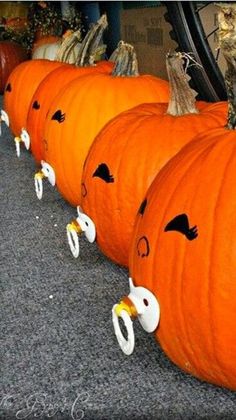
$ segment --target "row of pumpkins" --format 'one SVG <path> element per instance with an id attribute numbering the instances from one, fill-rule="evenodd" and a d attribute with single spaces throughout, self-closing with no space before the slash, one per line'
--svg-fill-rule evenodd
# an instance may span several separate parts
<path id="1" fill-rule="evenodd" d="M 168 53 L 166 57 L 169 82 L 150 75 L 139 75 L 135 52 L 132 46 L 121 42 L 109 61 L 93 62 L 105 23 L 101 18 L 91 31 L 81 48 L 77 65 L 47 60 L 29 60 L 17 66 L 9 76 L 4 93 L 4 109 L 1 113 L 1 119 L 10 125 L 19 152 L 22 141 L 30 149 L 36 163 L 35 185 L 38 197 L 42 198 L 43 180 L 45 176 L 57 188 L 66 201 L 77 208 L 77 217 L 67 225 L 68 240 L 74 257 L 79 255 L 78 233 L 83 231 L 90 242 L 96 241 L 103 253 L 114 262 L 129 268 L 130 294 L 112 308 L 114 328 L 120 346 L 126 354 L 131 354 L 134 348 L 133 318 L 137 318 L 146 331 L 153 332 L 165 352 L 179 367 L 199 378 L 232 389 L 236 389 L 236 300 L 234 294 L 236 290 L 236 260 L 234 234 L 236 230 L 235 172 L 236 164 L 236 136 L 233 125 L 227 127 L 227 102 L 211 103 L 196 101 L 196 93 L 190 89 L 187 75 L 183 68 L 185 53 Z M 127 339 L 123 336 L 118 319 L 123 318 L 127 331 Z"/>

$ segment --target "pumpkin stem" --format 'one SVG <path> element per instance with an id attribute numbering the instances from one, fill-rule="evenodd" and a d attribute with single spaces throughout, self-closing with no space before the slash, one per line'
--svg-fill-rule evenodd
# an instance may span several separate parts
<path id="1" fill-rule="evenodd" d="M 81 66 L 94 65 L 95 61 L 98 61 L 103 53 L 104 53 L 106 49 L 106 45 L 99 45 L 104 31 L 108 25 L 106 14 L 103 14 L 100 18 L 95 24 L 93 24 L 91 28 L 86 35 L 81 44 L 80 50 L 78 56 L 76 60 L 76 65 Z"/>
<path id="2" fill-rule="evenodd" d="M 176 52 L 166 54 L 166 64 L 170 87 L 170 98 L 168 106 L 167 113 L 174 116 L 178 116 L 191 113 L 195 114 L 199 112 L 196 107 L 196 97 L 197 93 L 192 89 L 190 88 L 189 84 L 190 76 L 185 72 L 184 65 L 185 59 L 187 59 L 187 64 L 191 59 L 196 65 L 196 62 L 192 59 L 190 54 Z"/>
<path id="3" fill-rule="evenodd" d="M 215 4 L 220 8 L 218 13 L 219 31 L 218 30 L 219 47 L 223 54 L 227 64 L 227 68 L 225 74 L 225 84 L 227 93 L 228 101 L 228 116 L 226 128 L 231 129 L 236 129 L 236 4 L 223 3 Z"/>
<path id="4" fill-rule="evenodd" d="M 62 42 L 60 48 L 59 48 L 55 58 L 56 61 L 65 62 L 69 62 L 69 60 L 70 54 L 73 49 L 77 43 L 81 40 L 81 31 L 80 29 L 67 36 Z"/>
<path id="5" fill-rule="evenodd" d="M 114 61 L 114 67 L 112 73 L 113 76 L 138 76 L 139 74 L 138 69 L 138 65 L 136 53 L 133 46 L 129 44 L 122 41 L 120 41 L 117 48 L 112 54 L 109 60 Z"/>

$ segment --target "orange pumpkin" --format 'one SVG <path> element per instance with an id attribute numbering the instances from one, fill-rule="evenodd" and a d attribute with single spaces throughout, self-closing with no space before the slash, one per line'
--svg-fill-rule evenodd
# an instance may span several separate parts
<path id="1" fill-rule="evenodd" d="M 181 53 L 167 54 L 167 66 L 170 77 L 170 85 L 171 99 L 169 104 L 142 104 L 117 116 L 104 127 L 97 136 L 90 149 L 83 169 L 81 206 L 86 214 L 92 219 L 96 227 L 96 240 L 103 253 L 117 263 L 128 266 L 128 257 L 130 242 L 136 214 L 140 204 L 148 188 L 155 176 L 165 163 L 198 133 L 206 130 L 211 127 L 224 126 L 227 110 L 227 102 L 211 103 L 195 103 L 199 109 L 194 108 L 194 101 L 193 93 L 189 87 L 182 65 L 183 59 Z M 178 103 L 178 110 L 172 116 L 172 111 Z M 186 100 L 191 97 L 190 105 Z M 182 85 L 177 80 L 177 73 Z M 172 110 L 167 114 L 167 108 Z"/>
<path id="2" fill-rule="evenodd" d="M 41 59 L 43 60 L 28 60 L 18 65 L 11 73 L 6 83 L 4 95 L 4 110 L 9 115 L 10 127 L 14 135 L 19 135 L 22 128 L 26 127 L 27 115 L 32 97 L 39 84 L 48 73 L 60 66 L 65 65 L 59 62 Z"/>
<path id="3" fill-rule="evenodd" d="M 158 299 L 161 309 L 160 324 L 155 334 L 162 347 L 171 360 L 184 370 L 198 377 L 213 383 L 236 389 L 236 344 L 235 340 L 236 328 L 235 324 L 236 304 L 235 296 L 236 290 L 235 276 L 236 266 L 235 252 L 236 202 L 234 198 L 236 170 L 236 131 L 218 128 L 199 135 L 175 156 L 158 175 L 145 197 L 145 210 L 138 214 L 133 235 L 129 264 L 131 277 L 135 280 L 136 287 L 141 285 L 152 291 Z"/>
<path id="4" fill-rule="evenodd" d="M 48 74 L 39 85 L 32 98 L 27 118 L 27 130 L 30 136 L 30 140 L 31 150 L 36 162 L 38 163 L 45 158 L 43 139 L 44 125 L 47 113 L 54 99 L 70 81 L 87 74 L 103 72 L 106 73 L 110 72 L 113 66 L 113 63 L 109 61 L 101 61 L 95 66 L 78 67 L 73 65 L 67 65 L 56 69 Z M 50 96 L 48 93 L 50 90 Z"/>
<path id="5" fill-rule="evenodd" d="M 57 186 L 64 198 L 73 205 L 77 205 L 80 201 L 81 185 L 81 179 L 83 164 L 90 146 L 100 129 L 113 117 L 123 111 L 143 102 L 167 101 L 169 94 L 168 83 L 154 76 L 145 75 L 127 76 L 119 66 L 126 65 L 126 71 L 130 71 L 133 62 L 133 72 L 137 70 L 134 64 L 134 51 L 129 45 L 122 44 L 114 66 L 114 72 L 110 75 L 102 73 L 80 77 L 69 83 L 66 87 L 54 100 L 46 120 L 44 133 L 45 157 L 46 161 L 55 170 Z M 127 50 L 129 56 L 127 61 L 123 59 L 124 50 Z"/>
<path id="6" fill-rule="evenodd" d="M 10 74 L 16 66 L 20 64 L 23 61 L 27 60 L 27 53 L 24 49 L 23 47 L 16 43 L 9 41 L 1 41 L 0 44 L 0 93 L 3 93 L 6 83 L 7 80 Z"/>
<path id="7" fill-rule="evenodd" d="M 227 58 L 228 69 L 225 76 L 229 102 L 228 123 L 226 127 L 212 129 L 198 135 L 167 163 L 157 176 L 146 194 L 137 216 L 132 238 L 129 264 L 130 274 L 138 290 L 145 290 L 158 300 L 161 311 L 159 326 L 155 332 L 156 337 L 171 360 L 184 370 L 199 378 L 215 384 L 236 390 L 236 326 L 235 322 L 236 306 L 235 296 L 236 292 L 235 272 L 236 268 L 235 250 L 236 208 L 235 190 L 236 166 L 236 119 L 234 47 L 235 33 L 235 7 L 232 13 L 230 5 L 221 5 L 220 22 L 221 49 Z M 125 298 L 120 305 L 113 307 L 113 316 L 130 317 L 131 307 L 136 304 L 130 299 L 125 310 Z M 134 341 L 129 327 L 129 340 L 131 350 Z M 123 345 L 124 341 L 117 330 L 119 344 Z M 146 308 L 150 308 L 149 301 L 145 301 Z M 145 317 L 145 309 L 141 316 Z"/>
<path id="8" fill-rule="evenodd" d="M 32 98 L 27 119 L 27 129 L 30 136 L 31 150 L 37 163 L 40 162 L 44 157 L 43 135 L 44 125 L 47 113 L 54 99 L 65 86 L 71 81 L 83 75 L 98 73 L 111 73 L 114 64 L 110 61 L 100 61 L 95 64 L 94 65 L 92 56 L 94 52 L 93 45 L 98 45 L 104 29 L 108 26 L 105 14 L 93 26 L 87 34 L 81 44 L 79 53 L 77 55 L 77 64 L 60 67 L 48 74 L 39 85 Z M 61 57 L 63 62 L 67 55 L 67 49 L 63 49 Z M 73 46 L 71 42 L 68 45 L 70 51 Z"/>

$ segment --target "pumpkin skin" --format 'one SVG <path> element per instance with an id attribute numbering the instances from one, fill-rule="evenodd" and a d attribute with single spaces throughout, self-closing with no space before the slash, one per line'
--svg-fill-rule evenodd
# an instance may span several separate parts
<path id="1" fill-rule="evenodd" d="M 6 83 L 6 86 L 4 94 L 4 109 L 8 114 L 10 122 L 10 128 L 14 135 L 20 135 L 21 129 L 26 127 L 28 111 L 32 97 L 40 82 L 53 70 L 60 66 L 64 66 L 64 64 L 59 62 L 46 60 L 29 60 L 18 65 L 11 73 Z"/>
<path id="2" fill-rule="evenodd" d="M 53 35 L 42 35 L 40 31 L 36 33 L 35 41 L 32 48 L 32 56 L 38 47 L 50 44 L 53 44 L 58 42 L 61 41 L 61 37 Z"/>
<path id="3" fill-rule="evenodd" d="M 32 55 L 32 59 L 42 59 L 55 60 L 59 49 L 61 45 L 61 39 L 56 42 L 43 44 L 36 47 L 35 48 Z M 71 51 L 67 60 L 67 63 L 71 64 L 75 64 L 79 51 L 80 47 L 80 43 L 76 44 Z"/>
<path id="4" fill-rule="evenodd" d="M 154 293 L 159 301 L 161 312 L 160 324 L 155 333 L 156 337 L 165 352 L 175 364 L 194 376 L 212 383 L 236 390 L 236 326 L 235 322 L 236 306 L 235 294 L 236 290 L 235 274 L 236 268 L 235 248 L 236 211 L 235 188 L 236 166 L 236 131 L 218 128 L 199 135 L 166 164 L 154 180 L 145 197 L 146 201 L 145 211 L 137 216 L 133 235 L 129 262 L 130 274 L 136 284 L 146 287 Z"/>
<path id="5" fill-rule="evenodd" d="M 31 143 L 31 151 L 35 159 L 36 163 L 38 163 L 45 158 L 43 140 L 44 125 L 48 110 L 49 110 L 54 98 L 69 82 L 83 75 L 101 72 L 109 73 L 112 69 L 113 63 L 109 61 L 100 61 L 95 66 L 77 67 L 69 64 L 58 68 L 48 74 L 39 85 L 32 98 L 27 118 L 27 130 L 30 135 Z M 51 95 L 47 95 L 49 91 Z"/>
<path id="6" fill-rule="evenodd" d="M 55 60 L 56 55 L 59 47 L 60 47 L 61 43 L 61 39 L 57 41 L 52 43 L 46 43 L 38 46 L 34 48 L 34 50 L 32 54 L 32 59 L 42 59 Z"/>
<path id="7" fill-rule="evenodd" d="M 23 47 L 16 43 L 9 41 L 1 41 L 0 44 L 0 91 L 1 95 L 4 91 L 4 90 L 7 80 L 14 68 L 24 61 L 27 60 L 27 53 L 23 48 Z"/>
<path id="8" fill-rule="evenodd" d="M 148 188 L 155 176 L 168 160 L 173 156 L 188 142 L 197 134 L 212 127 L 223 126 L 227 115 L 227 102 L 220 102 L 212 104 L 203 103 L 198 104 L 201 110 L 199 114 L 188 114 L 178 117 L 166 114 L 168 104 L 142 104 L 117 116 L 102 129 L 91 146 L 84 167 L 82 179 L 83 194 L 81 200 L 81 206 L 83 210 L 93 221 L 96 227 L 96 240 L 103 253 L 115 262 L 128 267 L 128 255 L 135 217 L 141 202 Z M 107 173 L 104 179 L 104 172 L 100 173 L 98 169 L 105 164 L 113 178 L 113 182 L 107 178 Z"/>
<path id="9" fill-rule="evenodd" d="M 113 117 L 123 111 L 143 102 L 152 102 L 157 101 L 164 102 L 168 100 L 169 92 L 169 86 L 167 82 L 156 77 L 146 75 L 134 77 L 119 77 L 100 73 L 81 77 L 71 82 L 66 87 L 55 99 L 50 109 L 45 125 L 44 137 L 45 141 L 45 156 L 46 162 L 52 166 L 56 174 L 56 180 L 57 186 L 61 194 L 70 204 L 75 206 L 79 204 L 81 200 L 81 180 L 83 164 L 90 146 L 95 137 L 103 126 Z M 60 123 L 53 118 L 57 114 L 64 115 L 64 121 Z"/>

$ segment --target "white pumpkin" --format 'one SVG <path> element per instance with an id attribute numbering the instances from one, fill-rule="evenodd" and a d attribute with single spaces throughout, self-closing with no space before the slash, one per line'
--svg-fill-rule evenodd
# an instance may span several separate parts
<path id="1" fill-rule="evenodd" d="M 54 61 L 55 60 L 66 62 L 70 64 L 75 64 L 77 58 L 80 50 L 81 43 L 79 42 L 80 36 L 80 30 L 74 32 L 68 31 L 69 35 L 62 37 L 59 41 L 51 43 L 40 45 L 36 47 L 32 55 L 32 59 L 46 59 Z"/>
<path id="2" fill-rule="evenodd" d="M 37 47 L 34 51 L 32 55 L 32 59 L 46 59 L 54 61 L 55 60 L 60 47 L 62 43 L 61 41 L 57 41 L 57 42 L 49 44 L 44 44 Z M 67 62 L 70 64 L 74 64 L 78 55 L 80 47 L 80 44 L 76 44 L 73 48 L 69 54 L 69 56 Z"/>

